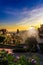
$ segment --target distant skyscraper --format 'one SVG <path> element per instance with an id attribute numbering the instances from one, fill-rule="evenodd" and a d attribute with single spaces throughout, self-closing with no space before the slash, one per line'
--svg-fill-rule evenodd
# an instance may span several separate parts
<path id="1" fill-rule="evenodd" d="M 19 29 L 17 29 L 17 35 L 19 33 Z"/>

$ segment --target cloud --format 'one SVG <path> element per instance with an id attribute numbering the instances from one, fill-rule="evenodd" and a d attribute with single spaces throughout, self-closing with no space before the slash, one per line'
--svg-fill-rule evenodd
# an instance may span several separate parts
<path id="1" fill-rule="evenodd" d="M 19 24 L 23 25 L 21 24 L 40 24 L 38 23 L 42 24 L 43 22 L 43 7 L 39 7 L 41 8 L 37 8 L 30 10 L 25 10 L 22 12 L 21 13 L 22 16 L 24 16 L 19 23 Z"/>
<path id="2" fill-rule="evenodd" d="M 26 24 L 24 25 L 29 24 L 38 24 L 36 23 L 40 24 L 38 23 L 43 23 L 43 7 L 39 7 L 38 9 L 37 7 L 31 10 L 28 9 L 30 8 L 24 8 L 21 10 L 16 10 L 18 9 L 15 10 L 11 8 L 12 9 L 7 9 L 5 12 L 5 13 L 10 15 L 14 17 L 16 17 L 16 20 L 18 18 L 17 22 L 18 21 L 16 24 L 18 25 L 22 25 Z"/>

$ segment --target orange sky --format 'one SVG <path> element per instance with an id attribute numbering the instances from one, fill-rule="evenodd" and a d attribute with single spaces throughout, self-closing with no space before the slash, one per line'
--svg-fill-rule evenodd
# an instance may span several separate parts
<path id="1" fill-rule="evenodd" d="M 27 24 L 23 25 L 6 25 L 0 26 L 0 28 L 5 28 L 9 31 L 16 31 L 17 29 L 22 30 L 28 30 L 30 26 L 34 26 L 36 28 L 40 27 L 40 24 L 34 24 L 28 25 L 30 24 Z"/>

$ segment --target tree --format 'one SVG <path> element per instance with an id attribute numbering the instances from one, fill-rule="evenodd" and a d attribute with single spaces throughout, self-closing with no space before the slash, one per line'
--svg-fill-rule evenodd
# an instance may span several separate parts
<path id="1" fill-rule="evenodd" d="M 38 27 L 39 37 L 43 39 L 43 23 L 40 27 L 39 29 Z"/>
<path id="2" fill-rule="evenodd" d="M 26 43 L 28 44 L 29 51 L 37 51 L 37 43 L 38 43 L 35 37 L 29 37 L 31 38 L 27 38 L 25 42 Z"/>
<path id="3" fill-rule="evenodd" d="M 0 36 L 0 43 L 4 42 L 5 38 L 4 36 Z"/>
<path id="4" fill-rule="evenodd" d="M 0 32 L 1 30 L 4 35 L 5 33 L 6 35 L 7 31 L 6 29 L 1 29 Z"/>

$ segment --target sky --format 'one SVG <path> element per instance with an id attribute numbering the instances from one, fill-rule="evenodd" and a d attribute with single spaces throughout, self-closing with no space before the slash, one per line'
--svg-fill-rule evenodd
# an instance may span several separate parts
<path id="1" fill-rule="evenodd" d="M 0 28 L 5 28 L 9 30 L 10 31 L 16 31 L 18 29 L 22 30 L 26 30 L 30 27 L 29 26 L 33 25 L 31 26 L 35 26 L 36 24 L 37 28 L 40 24 L 43 24 L 43 0 L 0 0 Z"/>

